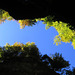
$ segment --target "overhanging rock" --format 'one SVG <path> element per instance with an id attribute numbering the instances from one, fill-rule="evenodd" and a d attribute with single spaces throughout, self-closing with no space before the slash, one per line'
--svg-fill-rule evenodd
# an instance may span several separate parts
<path id="1" fill-rule="evenodd" d="M 0 8 L 1 8 L 9 12 L 10 15 L 17 20 L 22 19 L 32 19 L 45 17 L 49 15 L 54 16 L 56 17 L 54 19 L 59 21 L 63 21 L 64 22 L 69 23 L 74 26 L 75 24 L 75 13 L 74 6 L 75 8 L 74 1 L 73 0 L 69 1 L 70 0 L 12 0 L 8 1 L 10 0 L 5 0 L 4 2 L 4 0 L 0 2 Z"/>

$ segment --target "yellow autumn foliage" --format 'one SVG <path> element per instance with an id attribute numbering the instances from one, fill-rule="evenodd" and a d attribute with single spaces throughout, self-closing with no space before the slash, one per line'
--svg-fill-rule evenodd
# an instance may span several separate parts
<path id="1" fill-rule="evenodd" d="M 46 29 L 48 29 L 52 26 L 53 27 L 57 30 L 58 34 L 58 36 L 57 34 L 55 38 L 54 39 L 54 43 L 56 43 L 56 45 L 62 44 L 61 43 L 61 41 L 67 43 L 73 42 L 72 43 L 72 44 L 75 50 L 75 37 L 74 39 L 75 35 L 75 30 L 71 30 L 69 26 L 68 27 L 68 23 L 66 23 L 59 21 L 60 22 L 56 21 L 51 20 L 54 18 L 49 16 L 47 18 L 46 16 L 43 20 L 43 23 L 46 24 Z M 50 18 L 49 19 L 49 17 L 50 17 Z"/>

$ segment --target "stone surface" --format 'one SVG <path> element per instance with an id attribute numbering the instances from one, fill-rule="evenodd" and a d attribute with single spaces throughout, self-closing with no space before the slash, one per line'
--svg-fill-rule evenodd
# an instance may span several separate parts
<path id="1" fill-rule="evenodd" d="M 31 19 L 45 17 L 49 15 L 55 16 L 55 20 L 61 21 L 69 23 L 73 26 L 74 26 L 75 22 L 75 15 L 74 6 L 75 8 L 74 1 L 73 0 L 69 1 L 70 0 L 12 0 L 8 1 L 10 0 L 5 0 L 4 2 L 4 0 L 0 2 L 0 8 L 1 8 L 9 12 L 10 15 L 17 20 L 22 19 Z"/>

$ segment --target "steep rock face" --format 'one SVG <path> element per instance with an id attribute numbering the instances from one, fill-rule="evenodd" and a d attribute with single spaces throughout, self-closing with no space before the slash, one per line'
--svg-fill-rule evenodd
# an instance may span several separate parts
<path id="1" fill-rule="evenodd" d="M 64 0 L 14 0 L 8 1 L 10 0 L 5 0 L 4 2 L 4 0 L 0 2 L 0 8 L 1 8 L 9 12 L 10 15 L 14 18 L 18 20 L 19 19 L 31 19 L 44 17 L 50 15 L 55 16 L 55 20 L 66 22 L 72 24 L 74 27 L 75 21 L 75 12 L 74 8 L 75 4 L 74 6 L 74 1 L 72 0 L 71 1 L 67 0 L 66 1 Z"/>
<path id="2" fill-rule="evenodd" d="M 9 12 L 9 13 L 13 18 L 18 19 L 32 19 L 41 17 L 45 17 L 45 16 L 49 15 L 48 12 L 48 2 L 44 0 L 43 1 L 41 0 L 11 0 L 13 1 L 8 1 L 1 3 L 5 5 L 5 7 L 4 7 L 0 5 L 1 8 Z"/>

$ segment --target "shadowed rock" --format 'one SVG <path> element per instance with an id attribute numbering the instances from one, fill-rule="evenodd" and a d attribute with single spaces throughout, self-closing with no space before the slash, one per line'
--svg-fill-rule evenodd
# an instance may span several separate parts
<path id="1" fill-rule="evenodd" d="M 74 23 L 75 19 L 74 17 L 75 17 L 74 5 L 75 7 L 74 2 L 75 1 L 71 1 L 67 0 L 69 1 L 61 0 L 14 0 L 10 1 L 6 0 L 7 1 L 1 1 L 0 4 L 0 8 L 1 8 L 9 12 L 10 15 L 14 18 L 18 20 L 21 19 L 32 19 L 45 17 L 49 15 L 54 16 L 56 17 L 53 19 L 60 21 L 64 21 L 62 22 L 70 23 L 74 28 L 75 21 Z"/>

